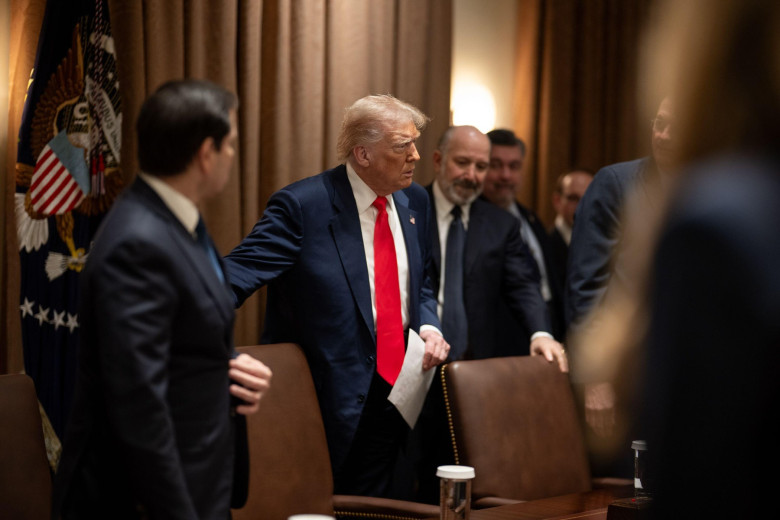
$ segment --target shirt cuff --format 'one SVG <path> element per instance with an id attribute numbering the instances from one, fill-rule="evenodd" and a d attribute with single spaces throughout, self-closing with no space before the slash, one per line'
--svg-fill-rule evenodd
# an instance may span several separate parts
<path id="1" fill-rule="evenodd" d="M 441 336 L 443 337 L 443 335 L 440 330 L 436 327 L 432 325 L 430 325 L 424 324 L 426 325 L 421 325 L 420 328 L 419 332 L 420 334 L 425 331 L 431 331 L 435 332 Z"/>
<path id="2" fill-rule="evenodd" d="M 531 342 L 535 340 L 536 338 L 540 337 L 544 337 L 555 340 L 554 339 L 554 338 L 550 333 L 543 331 L 536 331 L 530 338 Z"/>

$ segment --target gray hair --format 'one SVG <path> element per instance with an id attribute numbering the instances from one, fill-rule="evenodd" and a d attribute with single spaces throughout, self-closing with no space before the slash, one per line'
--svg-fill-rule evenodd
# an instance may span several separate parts
<path id="1" fill-rule="evenodd" d="M 339 161 L 346 162 L 355 147 L 376 143 L 382 140 L 389 125 L 396 123 L 413 122 L 418 131 L 422 131 L 430 120 L 425 114 L 415 107 L 392 96 L 386 95 L 369 95 L 358 100 L 346 109 L 337 142 L 337 153 Z"/>

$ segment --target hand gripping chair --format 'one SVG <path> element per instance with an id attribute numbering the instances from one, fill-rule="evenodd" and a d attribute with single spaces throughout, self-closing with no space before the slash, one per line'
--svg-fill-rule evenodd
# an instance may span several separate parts
<path id="1" fill-rule="evenodd" d="M 51 472 L 47 458 L 41 419 L 35 387 L 31 378 L 23 374 L 0 375 L 0 517 L 17 520 L 36 520 L 49 518 L 51 505 Z"/>
<path id="2" fill-rule="evenodd" d="M 303 513 L 322 514 L 351 519 L 362 518 L 397 520 L 430 518 L 440 515 L 438 506 L 387 499 L 355 496 L 334 495 L 331 466 L 322 419 L 314 386 L 305 356 L 296 344 L 287 343 L 239 347 L 237 352 L 249 354 L 266 364 L 273 372 L 271 387 L 261 400 L 259 411 L 247 419 L 250 460 L 248 501 L 245 506 L 232 512 L 234 520 L 286 520 L 290 515 Z"/>
<path id="3" fill-rule="evenodd" d="M 476 477 L 471 487 L 474 508 L 487 507 L 591 490 L 592 484 L 583 433 L 568 375 L 560 372 L 556 364 L 547 362 L 542 356 L 519 356 L 454 362 L 442 367 L 442 379 L 451 437 L 456 463 L 475 467 Z M 616 487 L 622 490 L 633 483 L 623 478 Z"/>

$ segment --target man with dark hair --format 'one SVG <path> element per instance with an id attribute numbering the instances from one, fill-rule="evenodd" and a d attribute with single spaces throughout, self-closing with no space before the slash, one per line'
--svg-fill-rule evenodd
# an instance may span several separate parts
<path id="1" fill-rule="evenodd" d="M 542 295 L 547 305 L 552 322 L 552 329 L 556 338 L 563 338 L 565 330 L 563 320 L 563 287 L 551 262 L 547 232 L 536 214 L 516 200 L 516 191 L 521 179 L 526 150 L 526 144 L 509 129 L 496 129 L 486 133 L 492 145 L 491 150 L 490 167 L 485 178 L 483 195 L 487 200 L 511 213 L 520 222 L 520 232 L 522 239 L 532 253 L 538 271 Z M 525 336 L 534 331 L 524 330 L 522 326 L 516 324 L 508 334 L 517 335 L 519 330 Z"/>
<path id="2" fill-rule="evenodd" d="M 261 219 L 247 236 L 225 259 L 238 306 L 261 286 L 268 284 L 268 299 L 262 342 L 296 342 L 304 349 L 316 387 L 328 441 L 336 493 L 381 496 L 394 495 L 391 481 L 400 446 L 409 429 L 401 415 L 387 399 L 399 373 L 410 331 L 416 331 L 426 344 L 421 370 L 429 370 L 446 359 L 450 347 L 440 334 L 435 299 L 426 273 L 430 255 L 428 237 L 430 207 L 425 189 L 412 182 L 415 163 L 420 159 L 415 143 L 428 119 L 416 108 L 389 95 L 373 95 L 358 100 L 345 111 L 337 149 L 341 165 L 283 188 L 272 196 Z"/>
<path id="3" fill-rule="evenodd" d="M 246 354 L 236 356 L 232 335 L 234 312 L 224 270 L 199 214 L 198 206 L 221 191 L 228 178 L 235 151 L 237 101 L 232 94 L 209 82 L 189 80 L 165 83 L 144 102 L 137 121 L 141 174 L 109 211 L 99 230 L 82 276 L 81 335 L 77 388 L 54 488 L 53 517 L 65 519 L 88 518 L 228 519 L 231 507 L 240 507 L 246 499 L 248 460 L 244 415 L 254 413 L 272 375 L 266 366 Z"/>
<path id="4" fill-rule="evenodd" d="M 556 217 L 549 236 L 550 263 L 555 271 L 557 279 L 562 281 L 565 288 L 566 273 L 568 258 L 568 250 L 572 232 L 575 212 L 580 200 L 584 195 L 594 176 L 592 171 L 579 168 L 561 174 L 556 181 L 556 187 L 552 197 L 553 206 L 556 212 Z"/>

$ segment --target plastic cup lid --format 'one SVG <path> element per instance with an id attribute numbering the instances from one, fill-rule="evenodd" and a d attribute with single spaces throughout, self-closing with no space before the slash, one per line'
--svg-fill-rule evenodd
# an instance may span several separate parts
<path id="1" fill-rule="evenodd" d="M 632 443 L 631 448 L 635 450 L 647 450 L 647 445 L 646 441 L 642 440 L 634 440 Z"/>
<path id="2" fill-rule="evenodd" d="M 455 479 L 471 479 L 475 477 L 475 472 L 474 467 L 457 465 L 447 465 L 443 466 L 438 466 L 436 475 L 437 477 Z"/>

